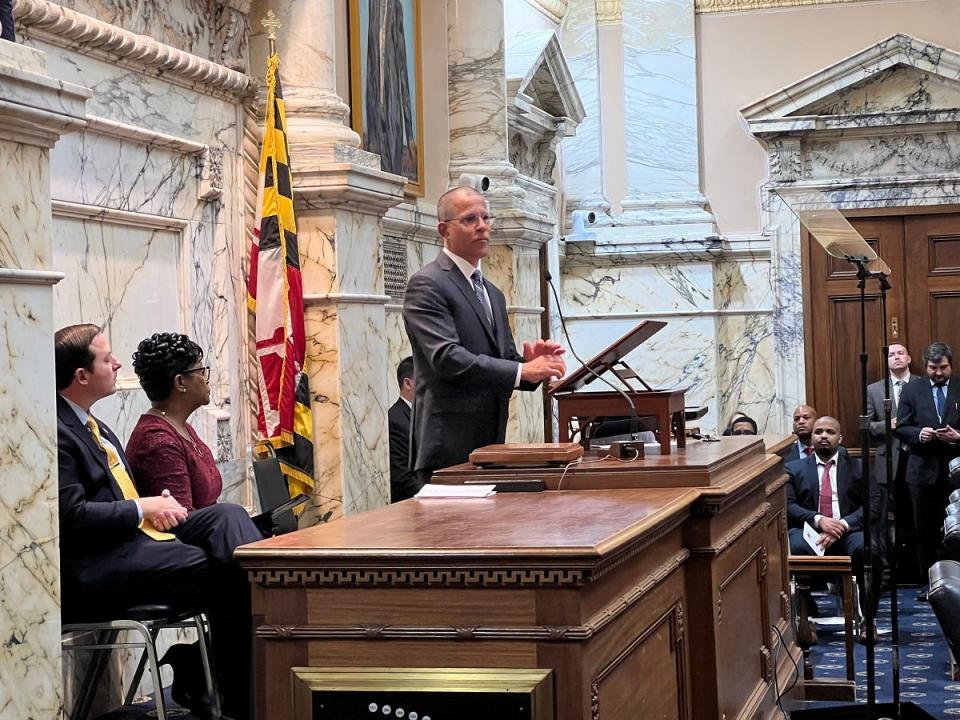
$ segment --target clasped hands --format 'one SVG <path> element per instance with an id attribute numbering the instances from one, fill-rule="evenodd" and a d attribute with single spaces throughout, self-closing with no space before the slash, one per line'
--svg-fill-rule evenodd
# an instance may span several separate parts
<path id="1" fill-rule="evenodd" d="M 957 443 L 960 439 L 960 432 L 948 425 L 942 428 L 925 427 L 921 429 L 919 437 L 921 442 L 928 442 L 935 439 L 950 443 Z"/>
<path id="2" fill-rule="evenodd" d="M 839 519 L 821 516 L 818 524 L 821 534 L 818 540 L 818 544 L 825 549 L 827 548 L 846 534 L 847 530 L 846 526 Z"/>
<path id="3" fill-rule="evenodd" d="M 150 521 L 155 528 L 161 531 L 171 530 L 185 520 L 187 516 L 187 510 L 172 496 L 168 490 L 163 490 L 160 496 L 143 497 L 138 500 L 142 510 L 144 519 Z"/>
<path id="4" fill-rule="evenodd" d="M 557 343 L 549 340 L 538 339 L 532 344 L 528 342 L 523 343 L 523 362 L 521 366 L 521 381 L 538 382 L 555 378 L 562 378 L 567 371 L 563 357 L 565 349 Z"/>

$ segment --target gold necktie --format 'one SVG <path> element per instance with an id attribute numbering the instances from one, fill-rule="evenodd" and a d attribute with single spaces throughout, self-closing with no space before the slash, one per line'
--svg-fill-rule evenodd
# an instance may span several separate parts
<path id="1" fill-rule="evenodd" d="M 133 482 L 118 454 L 112 447 L 102 442 L 99 427 L 94 418 L 89 416 L 86 424 L 98 446 L 106 453 L 111 472 L 126 500 L 132 500 L 139 499 L 139 495 Z M 159 541 L 173 540 L 176 535 L 158 530 L 149 519 L 144 518 L 138 528 L 153 539 Z"/>

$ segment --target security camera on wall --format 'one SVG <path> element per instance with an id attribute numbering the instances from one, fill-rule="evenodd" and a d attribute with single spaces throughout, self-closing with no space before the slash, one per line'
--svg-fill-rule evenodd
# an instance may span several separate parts
<path id="1" fill-rule="evenodd" d="M 490 177 L 473 174 L 465 173 L 460 175 L 458 181 L 458 185 L 461 186 L 470 187 L 482 193 L 487 191 L 490 186 Z"/>
<path id="2" fill-rule="evenodd" d="M 588 241 L 595 240 L 597 234 L 592 230 L 586 228 L 595 225 L 597 218 L 596 212 L 588 210 L 576 210 L 572 212 L 572 232 L 566 235 L 563 239 L 567 242 Z"/>

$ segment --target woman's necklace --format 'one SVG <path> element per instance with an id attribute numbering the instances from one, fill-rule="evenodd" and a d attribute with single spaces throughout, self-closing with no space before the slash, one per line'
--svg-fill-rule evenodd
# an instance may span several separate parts
<path id="1" fill-rule="evenodd" d="M 178 434 L 189 442 L 193 447 L 195 451 L 199 452 L 199 447 L 187 429 L 179 425 L 164 411 L 157 408 L 150 408 L 149 413 L 162 417 L 165 420 L 175 429 Z"/>

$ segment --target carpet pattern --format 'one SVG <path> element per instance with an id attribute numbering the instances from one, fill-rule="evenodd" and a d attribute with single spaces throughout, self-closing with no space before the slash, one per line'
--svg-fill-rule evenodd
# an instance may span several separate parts
<path id="1" fill-rule="evenodd" d="M 912 701 L 937 718 L 960 717 L 960 681 L 951 680 L 950 656 L 948 646 L 931 607 L 928 603 L 916 599 L 917 589 L 899 589 L 900 665 L 900 700 Z M 817 625 L 819 643 L 810 649 L 815 678 L 845 678 L 845 659 L 843 627 L 825 627 Z M 880 601 L 877 623 L 881 639 L 875 647 L 876 695 L 878 702 L 890 702 L 893 697 L 892 679 L 893 648 L 891 642 L 891 623 L 889 594 Z M 867 694 L 866 677 L 866 648 L 856 643 L 855 647 L 858 702 L 865 702 Z M 816 599 L 822 615 L 832 611 L 820 597 Z"/>

